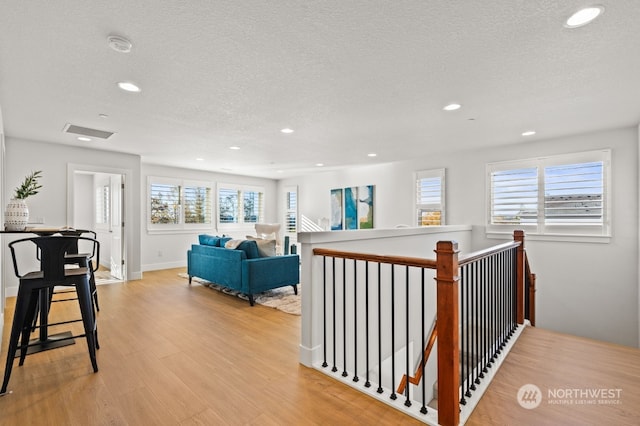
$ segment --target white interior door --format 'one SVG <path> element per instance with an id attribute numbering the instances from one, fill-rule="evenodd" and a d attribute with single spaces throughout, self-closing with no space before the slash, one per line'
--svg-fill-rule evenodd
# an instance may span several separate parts
<path id="1" fill-rule="evenodd" d="M 111 276 L 117 279 L 124 280 L 123 235 L 123 219 L 122 215 L 123 207 L 123 176 L 119 175 L 112 175 L 110 178 L 110 188 L 111 218 L 109 230 L 111 240 L 110 261 Z"/>

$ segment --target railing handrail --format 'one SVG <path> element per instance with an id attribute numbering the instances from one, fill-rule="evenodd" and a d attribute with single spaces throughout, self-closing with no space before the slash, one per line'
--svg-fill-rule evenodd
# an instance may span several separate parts
<path id="1" fill-rule="evenodd" d="M 436 339 L 438 343 L 437 379 L 438 383 L 438 424 L 459 425 L 461 408 L 466 402 L 464 397 L 472 397 L 471 393 L 504 347 L 515 329 L 525 323 L 525 298 L 530 298 L 530 304 L 526 307 L 531 323 L 535 325 L 535 275 L 531 271 L 525 248 L 524 231 L 516 230 L 513 235 L 514 240 L 458 257 L 458 244 L 454 241 L 439 241 L 436 246 L 436 259 L 391 255 L 381 255 L 320 248 L 312 248 L 313 255 L 328 258 L 354 260 L 353 282 L 361 282 L 356 277 L 356 272 L 362 270 L 356 266 L 355 261 L 378 263 L 378 278 L 383 275 L 380 268 L 381 263 L 391 265 L 390 329 L 392 349 L 395 349 L 394 300 L 394 265 L 422 268 L 422 334 L 419 338 L 426 347 L 421 352 L 422 358 L 411 377 L 409 351 L 409 302 L 410 272 L 406 271 L 406 313 L 405 372 L 397 389 L 398 393 L 406 393 L 405 407 L 411 406 L 409 384 L 422 383 L 423 406 L 419 412 L 426 414 L 424 366 Z M 425 335 L 424 315 L 425 279 L 424 269 L 434 269 L 436 284 L 436 319 L 428 340 Z M 378 393 L 382 395 L 382 359 L 380 318 L 381 284 L 378 280 Z M 333 372 L 337 372 L 336 361 L 336 312 L 335 287 L 336 261 L 333 265 L 333 305 L 333 318 L 330 322 L 333 329 Z M 360 318 L 353 309 L 354 343 L 353 358 L 354 382 L 358 381 L 357 322 Z M 492 268 L 492 258 L 496 259 L 503 278 L 484 284 L 478 280 L 486 279 L 485 268 Z M 347 377 L 347 321 L 342 321 L 343 368 L 342 377 Z M 347 295 L 346 263 L 342 268 L 342 319 L 347 318 Z M 395 353 L 391 350 L 391 399 L 395 400 Z M 498 300 L 491 309 L 485 308 L 478 309 L 478 303 L 490 302 Z M 479 339 L 471 334 L 479 324 L 482 334 Z M 369 354 L 366 358 L 367 384 L 369 384 Z M 354 306 L 358 306 L 358 291 L 353 291 Z M 451 360 L 462 360 L 461 353 L 466 354 L 463 366 Z M 366 266 L 364 282 L 368 283 L 368 266 Z M 367 295 L 365 321 L 369 319 Z M 322 368 L 328 367 L 326 352 Z M 479 291 L 489 294 L 478 298 Z M 475 281 L 469 281 L 469 276 L 473 276 Z M 370 294 L 367 283 L 366 294 Z M 525 280 L 529 287 L 525 290 Z M 468 351 L 475 348 L 476 352 Z"/>
<path id="2" fill-rule="evenodd" d="M 401 394 L 404 393 L 406 387 L 408 382 L 415 385 L 419 384 L 419 383 L 423 376 L 424 372 L 424 367 L 430 356 L 433 347 L 436 341 L 437 337 L 437 320 L 434 320 L 429 339 L 427 344 L 423 352 L 423 356 L 419 363 L 413 376 L 408 376 L 404 374 L 398 387 L 397 392 Z"/>
<path id="3" fill-rule="evenodd" d="M 316 255 L 355 260 L 375 262 L 385 264 L 391 264 L 424 268 L 431 269 L 436 269 L 436 261 L 432 259 L 401 256 L 380 255 L 352 252 L 320 248 L 313 248 L 313 254 Z"/>
<path id="4" fill-rule="evenodd" d="M 510 241 L 504 243 L 473 252 L 459 259 L 459 266 L 463 266 L 466 264 L 474 262 L 483 258 L 488 257 L 494 254 L 507 250 L 520 246 L 521 242 L 519 241 Z"/>

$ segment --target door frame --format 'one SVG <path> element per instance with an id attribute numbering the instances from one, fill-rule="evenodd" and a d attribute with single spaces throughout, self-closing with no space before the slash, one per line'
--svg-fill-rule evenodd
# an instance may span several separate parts
<path id="1" fill-rule="evenodd" d="M 73 164 L 69 163 L 67 167 L 67 212 L 66 223 L 70 224 L 74 223 L 74 213 L 75 193 L 74 176 L 76 172 L 87 173 L 99 173 L 121 175 L 122 181 L 125 185 L 129 185 L 132 180 L 132 170 L 91 165 Z M 122 228 L 121 239 L 122 237 L 122 259 L 124 260 L 123 277 L 125 281 L 130 277 L 130 265 L 128 253 L 128 247 L 131 236 L 132 228 L 132 223 L 128 206 L 126 193 L 129 189 L 125 186 L 123 190 L 121 201 L 121 217 L 125 224 Z"/>

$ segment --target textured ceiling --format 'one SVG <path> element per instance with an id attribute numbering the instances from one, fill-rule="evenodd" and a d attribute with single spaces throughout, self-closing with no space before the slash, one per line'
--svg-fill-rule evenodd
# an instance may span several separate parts
<path id="1" fill-rule="evenodd" d="M 402 160 L 448 150 L 518 143 L 635 124 L 640 121 L 640 3 L 636 0 L 609 0 L 605 13 L 590 25 L 572 30 L 563 27 L 563 20 L 585 3 L 580 0 L 425 1 L 419 0 L 238 1 L 78 0 L 41 1 L 3 0 L 0 10 L 0 99 L 6 136 L 139 154 L 144 162 L 275 178 L 321 171 L 315 163 L 325 163 L 323 170 L 352 165 Z M 108 141 L 82 142 L 62 131 L 66 123 L 116 132 Z M 108 34 L 123 34 L 133 42 L 132 53 L 122 54 L 107 47 Z M 131 80 L 142 86 L 142 94 L 120 92 L 116 81 Z M 444 112 L 441 107 L 453 100 L 464 105 L 456 112 Z M 531 128 L 539 133 L 526 139 L 520 133 Z M 296 131 L 288 136 L 279 131 L 286 126 Z"/>

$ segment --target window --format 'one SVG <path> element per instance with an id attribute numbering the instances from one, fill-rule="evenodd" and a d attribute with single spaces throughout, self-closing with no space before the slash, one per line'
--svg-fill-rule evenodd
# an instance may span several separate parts
<path id="1" fill-rule="evenodd" d="M 188 182 L 180 180 L 150 177 L 148 186 L 149 194 L 149 202 L 148 209 L 149 213 L 148 226 L 149 230 L 174 230 L 198 228 L 203 229 L 210 228 L 212 223 L 212 206 L 211 187 L 208 183 L 200 182 Z"/>
<path id="2" fill-rule="evenodd" d="M 436 169 L 438 170 L 420 171 L 416 173 L 416 222 L 417 226 L 422 226 L 445 225 L 444 197 L 445 191 L 445 169 Z"/>
<path id="3" fill-rule="evenodd" d="M 523 228 L 537 234 L 558 235 L 601 235 L 608 236 L 610 233 L 608 209 L 610 150 L 598 151 L 512 162 L 488 164 L 489 198 L 489 211 L 488 230 L 500 233 L 501 228 L 506 232 L 516 228 Z"/>
<path id="4" fill-rule="evenodd" d="M 219 208 L 218 217 L 218 221 L 219 225 L 232 225 L 255 224 L 263 221 L 264 217 L 264 191 L 259 188 L 242 187 L 233 185 L 221 184 L 218 189 L 218 204 Z"/>
<path id="5" fill-rule="evenodd" d="M 285 194 L 285 232 L 289 234 L 297 234 L 297 190 L 294 186 L 286 189 Z"/>
<path id="6" fill-rule="evenodd" d="M 211 224 L 212 214 L 211 191 L 211 187 L 201 186 L 185 186 L 183 190 L 184 212 L 184 223 L 207 224 Z"/>
<path id="7" fill-rule="evenodd" d="M 152 183 L 150 186 L 150 224 L 178 224 L 180 219 L 180 213 L 181 187 L 176 184 L 170 184 Z"/>
<path id="8" fill-rule="evenodd" d="M 109 225 L 110 221 L 110 187 L 111 186 L 107 185 L 96 187 L 96 225 Z"/>

